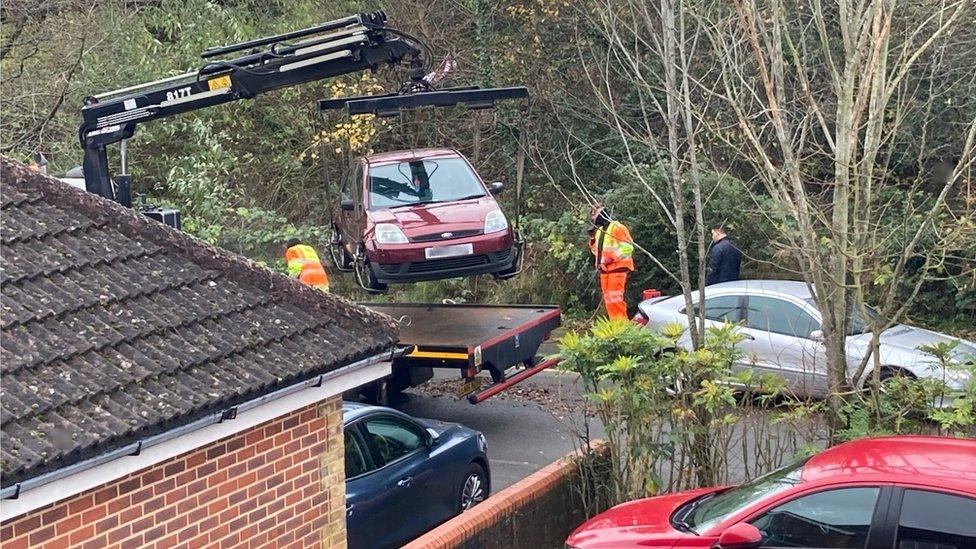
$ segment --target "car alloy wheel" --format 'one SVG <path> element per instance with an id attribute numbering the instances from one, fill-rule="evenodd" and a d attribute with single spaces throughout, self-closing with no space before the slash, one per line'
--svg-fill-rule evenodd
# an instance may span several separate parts
<path id="1" fill-rule="evenodd" d="M 461 497 L 461 511 L 465 511 L 482 502 L 486 496 L 486 484 L 483 475 L 480 470 L 470 472 L 466 478 L 462 488 Z"/>

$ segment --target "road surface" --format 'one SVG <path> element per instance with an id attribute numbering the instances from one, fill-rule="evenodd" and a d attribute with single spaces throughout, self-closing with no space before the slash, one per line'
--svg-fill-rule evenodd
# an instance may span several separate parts
<path id="1" fill-rule="evenodd" d="M 582 395 L 575 375 L 545 371 L 508 390 L 477 405 L 471 405 L 464 399 L 457 399 L 451 391 L 458 380 L 456 371 L 444 371 L 435 372 L 435 378 L 423 386 L 411 389 L 406 393 L 403 401 L 396 403 L 394 407 L 413 416 L 460 423 L 484 433 L 487 439 L 492 478 L 492 492 L 497 492 L 571 452 L 581 444 L 574 433 L 581 433 L 584 426 Z M 602 434 L 598 420 L 590 418 L 591 438 L 600 438 Z"/>

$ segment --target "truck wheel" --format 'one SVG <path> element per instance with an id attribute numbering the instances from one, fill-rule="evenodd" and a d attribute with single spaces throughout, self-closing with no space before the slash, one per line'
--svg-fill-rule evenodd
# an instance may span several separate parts
<path id="1" fill-rule="evenodd" d="M 458 496 L 458 512 L 459 514 L 482 502 L 488 495 L 488 487 L 487 475 L 484 469 L 477 463 L 472 462 L 468 467 L 464 474 Z"/>

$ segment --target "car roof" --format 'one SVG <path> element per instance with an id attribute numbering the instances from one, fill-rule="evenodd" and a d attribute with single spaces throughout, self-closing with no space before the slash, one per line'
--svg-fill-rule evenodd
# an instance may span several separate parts
<path id="1" fill-rule="evenodd" d="M 719 283 L 708 286 L 706 290 L 706 296 L 710 293 L 717 291 L 728 292 L 738 291 L 754 293 L 758 292 L 767 293 L 778 293 L 790 295 L 800 299 L 809 299 L 812 295 L 806 282 L 789 280 L 771 280 L 749 279 Z"/>
<path id="2" fill-rule="evenodd" d="M 929 436 L 892 436 L 877 438 L 866 438 L 844 443 L 826 450 L 812 457 L 803 467 L 801 478 L 805 481 L 815 481 L 839 478 L 847 480 L 855 480 L 854 476 L 868 476 L 887 475 L 917 479 L 925 477 L 943 482 L 949 478 L 976 482 L 976 439 L 969 439 Z"/>
<path id="3" fill-rule="evenodd" d="M 453 149 L 439 148 L 424 148 L 422 149 L 414 149 L 391 151 L 369 155 L 365 157 L 366 161 L 371 164 L 384 164 L 407 161 L 426 158 L 453 156 L 460 156 L 459 152 Z"/>
<path id="4" fill-rule="evenodd" d="M 379 411 L 388 412 L 392 414 L 407 417 L 412 417 L 404 413 L 394 409 L 381 406 L 367 404 L 363 403 L 347 401 L 342 402 L 343 423 L 348 424 L 357 419 L 371 413 Z"/>

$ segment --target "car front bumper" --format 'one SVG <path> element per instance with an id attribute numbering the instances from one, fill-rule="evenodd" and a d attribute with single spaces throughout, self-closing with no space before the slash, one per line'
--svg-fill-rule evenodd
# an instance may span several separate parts
<path id="1" fill-rule="evenodd" d="M 512 268 L 516 256 L 513 246 L 500 251 L 475 254 L 449 258 L 398 263 L 371 263 L 370 266 L 376 279 L 381 283 L 403 283 L 459 277 L 502 272 Z"/>

